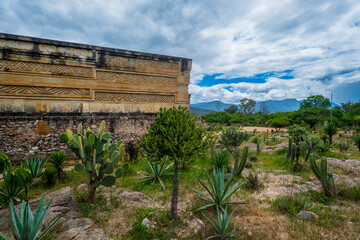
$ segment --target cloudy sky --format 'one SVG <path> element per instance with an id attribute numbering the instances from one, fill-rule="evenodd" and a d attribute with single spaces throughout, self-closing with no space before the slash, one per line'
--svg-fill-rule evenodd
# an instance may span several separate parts
<path id="1" fill-rule="evenodd" d="M 101 0 L 0 0 L 0 32 L 54 39 L 111 47 L 191 58 L 193 62 L 189 91 L 192 95 L 192 103 L 217 100 L 229 103 L 237 103 L 241 99 L 247 97 L 258 101 L 290 98 L 303 99 L 311 95 L 320 94 L 327 96 L 333 91 L 335 103 L 360 100 L 360 1 L 334 0 L 323 1 L 319 0 L 267 0 L 229 1 L 195 0 L 191 1 L 169 0 L 131 0 L 125 1 Z"/>

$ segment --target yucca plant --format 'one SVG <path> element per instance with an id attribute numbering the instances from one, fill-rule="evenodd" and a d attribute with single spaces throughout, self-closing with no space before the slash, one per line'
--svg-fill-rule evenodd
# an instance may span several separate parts
<path id="1" fill-rule="evenodd" d="M 144 176 L 142 177 L 140 182 L 144 182 L 149 181 L 154 182 L 158 181 L 163 188 L 165 189 L 165 185 L 161 179 L 167 176 L 170 176 L 174 174 L 173 172 L 169 172 L 170 168 L 172 167 L 174 163 L 170 163 L 170 162 L 167 155 L 159 161 L 150 161 L 146 159 L 145 158 L 145 162 L 140 161 L 140 163 L 145 167 L 145 171 L 141 171 L 139 172 L 144 174 Z"/>
<path id="2" fill-rule="evenodd" d="M 201 185 L 205 188 L 206 191 L 209 195 L 203 193 L 192 188 L 190 189 L 198 194 L 200 198 L 208 203 L 197 210 L 201 210 L 212 206 L 216 206 L 221 208 L 225 205 L 230 204 L 243 204 L 247 201 L 238 201 L 230 202 L 229 199 L 245 182 L 241 183 L 237 182 L 231 186 L 230 185 L 233 175 L 232 170 L 229 177 L 225 184 L 225 179 L 224 168 L 219 169 L 213 168 L 213 181 L 209 176 L 205 170 L 204 171 L 205 176 L 209 186 L 208 188 L 198 177 L 197 179 Z"/>
<path id="3" fill-rule="evenodd" d="M 43 209 L 45 202 L 45 193 L 42 198 L 34 215 L 31 210 L 30 206 L 28 202 L 22 201 L 21 211 L 21 215 L 19 216 L 17 211 L 15 208 L 14 203 L 11 199 L 9 208 L 12 222 L 11 228 L 14 239 L 19 240 L 39 240 L 43 238 L 55 225 L 59 220 L 61 216 L 59 216 L 53 221 L 49 224 L 47 228 L 40 233 L 43 221 L 47 213 L 51 203 L 51 200 L 44 211 Z M 0 238 L 6 240 L 10 240 L 10 239 L 0 232 Z"/>
<path id="4" fill-rule="evenodd" d="M 32 174 L 33 179 L 39 178 L 42 174 L 42 173 L 44 166 L 46 163 L 43 158 L 39 157 L 35 158 L 26 158 L 25 161 L 26 166 L 31 172 L 31 176 Z"/>
<path id="5" fill-rule="evenodd" d="M 57 170 L 52 166 L 48 167 L 47 167 L 43 173 L 41 178 L 42 178 L 43 183 L 47 186 L 51 186 L 55 185 L 56 182 Z"/>
<path id="6" fill-rule="evenodd" d="M 227 211 L 227 207 L 222 211 L 218 206 L 217 211 L 217 218 L 215 218 L 211 216 L 207 216 L 207 215 L 203 213 L 203 215 L 211 224 L 215 229 L 216 230 L 216 234 L 209 237 L 208 239 L 212 239 L 215 238 L 223 240 L 226 240 L 237 236 L 238 235 L 234 234 L 235 229 L 229 229 L 229 227 L 231 223 L 231 219 L 234 212 L 234 210 L 232 211 L 230 215 L 229 215 Z"/>
<path id="7" fill-rule="evenodd" d="M 63 168 L 67 166 L 66 161 L 65 163 L 66 158 L 66 154 L 64 152 L 60 151 L 52 153 L 48 161 L 52 167 L 53 166 L 57 171 L 57 176 L 60 182 L 63 178 L 63 172 L 64 174 Z"/>
<path id="8" fill-rule="evenodd" d="M 229 164 L 229 160 L 230 154 L 227 150 L 217 151 L 215 151 L 212 147 L 211 152 L 211 161 L 214 168 L 218 168 L 219 169 L 228 165 Z"/>

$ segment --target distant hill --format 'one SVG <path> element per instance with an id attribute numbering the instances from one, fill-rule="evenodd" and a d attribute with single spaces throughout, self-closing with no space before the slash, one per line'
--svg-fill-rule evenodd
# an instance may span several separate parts
<path id="1" fill-rule="evenodd" d="M 199 116 L 202 116 L 207 114 L 211 112 L 212 112 L 214 111 L 198 108 L 190 106 L 190 113 L 191 111 L 194 115 L 195 114 Z"/>
<path id="2" fill-rule="evenodd" d="M 265 101 L 266 105 L 271 113 L 276 112 L 282 112 L 295 111 L 299 109 L 300 103 L 302 101 L 299 101 L 295 99 L 285 99 L 283 100 L 271 100 Z M 214 101 L 210 102 L 207 102 L 194 104 L 190 104 L 190 107 L 193 108 L 202 109 L 211 111 L 224 111 L 225 107 L 226 108 L 234 104 L 229 104 L 218 101 Z M 261 102 L 257 102 L 255 109 L 256 112 L 259 111 Z M 220 106 L 219 110 L 217 108 L 219 102 Z"/>

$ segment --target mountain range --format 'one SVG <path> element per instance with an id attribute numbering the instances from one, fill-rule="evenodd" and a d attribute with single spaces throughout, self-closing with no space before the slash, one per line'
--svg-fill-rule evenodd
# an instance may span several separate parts
<path id="1" fill-rule="evenodd" d="M 294 111 L 298 110 L 301 102 L 295 99 L 285 99 L 283 100 L 272 100 L 264 101 L 268 109 L 271 113 L 276 112 L 283 112 Z M 214 111 L 224 111 L 224 109 L 229 107 L 229 106 L 234 105 L 236 104 L 230 104 L 224 103 L 220 101 L 214 101 L 210 102 L 206 102 L 193 104 L 190 104 L 190 108 L 192 112 L 198 115 L 203 115 L 209 112 Z M 255 112 L 256 112 L 260 110 L 260 106 L 262 102 L 257 102 L 255 108 Z M 221 107 L 218 109 L 219 105 Z"/>

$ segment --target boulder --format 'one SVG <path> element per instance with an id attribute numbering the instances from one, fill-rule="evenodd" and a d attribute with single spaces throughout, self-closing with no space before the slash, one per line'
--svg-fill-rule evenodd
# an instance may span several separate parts
<path id="1" fill-rule="evenodd" d="M 297 219 L 307 221 L 311 221 L 318 218 L 318 214 L 317 216 L 315 213 L 308 211 L 300 211 L 296 216 Z"/>

